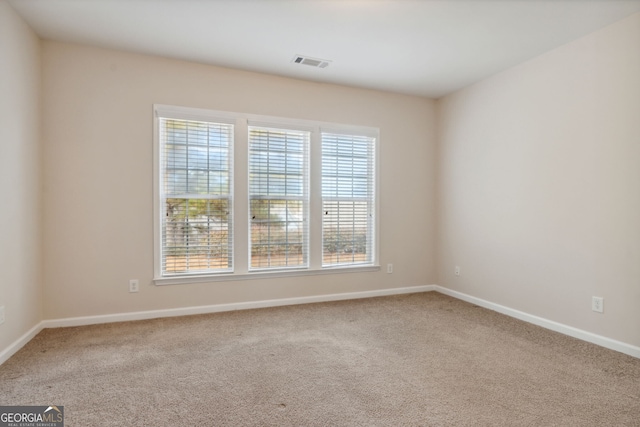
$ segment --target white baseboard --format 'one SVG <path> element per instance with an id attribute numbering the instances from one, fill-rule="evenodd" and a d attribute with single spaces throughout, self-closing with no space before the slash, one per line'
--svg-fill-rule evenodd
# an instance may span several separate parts
<path id="1" fill-rule="evenodd" d="M 201 314 L 280 306 L 324 302 L 375 297 L 402 294 L 424 292 L 436 290 L 434 285 L 425 285 L 421 286 L 414 286 L 347 293 L 330 294 L 313 296 L 266 300 L 235 303 L 168 309 L 104 315 L 46 320 L 42 322 L 45 328 L 65 327 L 128 321 Z"/>
<path id="2" fill-rule="evenodd" d="M 114 314 L 46 320 L 42 321 L 5 349 L 0 352 L 0 365 L 7 360 L 41 331 L 45 328 L 67 327 L 149 319 L 221 312 L 312 303 L 335 301 L 434 291 L 534 324 L 557 332 L 636 357 L 640 359 L 640 347 L 635 346 L 552 321 L 478 298 L 437 285 L 423 285 L 398 288 L 391 288 L 368 291 L 266 300 L 223 304 Z"/>
<path id="3" fill-rule="evenodd" d="M 506 315 L 548 329 L 585 341 L 610 349 L 638 358 L 640 358 L 640 347 L 635 346 L 566 325 L 494 303 L 443 287 L 435 285 L 433 287 L 435 291 Z"/>
<path id="4" fill-rule="evenodd" d="M 40 322 L 11 344 L 6 348 L 0 352 L 0 365 L 1 365 L 17 352 L 40 332 L 44 329 L 43 322 Z"/>

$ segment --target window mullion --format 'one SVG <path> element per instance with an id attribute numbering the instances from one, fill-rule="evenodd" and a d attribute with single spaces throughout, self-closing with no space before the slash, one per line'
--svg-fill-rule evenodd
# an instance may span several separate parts
<path id="1" fill-rule="evenodd" d="M 309 225 L 309 246 L 310 250 L 309 259 L 310 269 L 321 269 L 323 261 L 322 232 L 322 218 L 324 214 L 323 210 L 322 195 L 322 144 L 319 129 L 316 129 L 311 136 L 309 157 L 310 161 L 309 181 L 310 189 L 309 212 L 311 213 L 308 219 Z"/>
<path id="2" fill-rule="evenodd" d="M 235 126 L 234 175 L 235 179 L 234 184 L 234 212 L 235 216 L 234 239 L 233 243 L 234 247 L 234 260 L 235 272 L 239 274 L 246 274 L 249 270 L 249 263 L 250 245 L 248 228 L 245 224 L 250 224 L 249 209 L 249 174 L 248 165 L 249 161 L 248 154 L 248 128 L 246 119 L 237 119 Z"/>

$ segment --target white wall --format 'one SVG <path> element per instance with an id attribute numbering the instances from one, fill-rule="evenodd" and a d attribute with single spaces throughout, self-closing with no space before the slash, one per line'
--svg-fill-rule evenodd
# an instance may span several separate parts
<path id="1" fill-rule="evenodd" d="M 435 102 L 422 98 L 301 81 L 159 58 L 46 41 L 43 45 L 44 104 L 43 108 L 45 236 L 45 319 L 51 319 L 348 292 L 431 284 L 435 281 L 434 223 L 435 213 L 433 202 L 435 189 L 434 134 Z M 380 256 L 382 264 L 394 263 L 394 273 L 376 272 L 165 286 L 153 286 L 152 173 L 152 107 L 155 103 L 380 127 Z M 141 287 L 139 294 L 128 294 L 128 280 L 132 278 L 140 279 Z"/>
<path id="2" fill-rule="evenodd" d="M 438 103 L 438 238 L 438 284 L 496 303 L 637 346 L 640 342 L 640 163 L 640 13 L 442 99 Z M 605 314 L 591 312 L 591 299 L 593 295 L 605 298 Z M 457 277 L 453 274 L 455 264 L 462 267 L 462 275 Z"/>
<path id="3" fill-rule="evenodd" d="M 0 327 L 0 352 L 40 322 L 42 313 L 41 306 L 41 215 L 40 100 L 40 41 L 6 2 L 0 0 L 0 306 L 5 306 L 6 320 Z"/>

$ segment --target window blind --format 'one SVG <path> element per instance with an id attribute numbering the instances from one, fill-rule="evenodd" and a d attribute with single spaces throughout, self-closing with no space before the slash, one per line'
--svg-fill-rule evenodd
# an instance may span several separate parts
<path id="1" fill-rule="evenodd" d="M 374 168 L 375 138 L 367 136 L 321 132 L 322 148 L 322 193 L 323 219 L 322 223 L 323 257 L 323 267 L 365 264 L 372 264 L 374 260 L 375 173 Z"/>
<path id="2" fill-rule="evenodd" d="M 166 118 L 159 118 L 160 158 L 161 236 L 161 272 L 163 276 L 182 274 L 232 271 L 233 267 L 232 163 L 233 125 L 229 124 Z"/>
<path id="3" fill-rule="evenodd" d="M 304 267 L 308 266 L 308 155 L 310 132 L 257 126 L 249 126 L 249 187 L 250 209 L 250 269 L 271 269 Z"/>

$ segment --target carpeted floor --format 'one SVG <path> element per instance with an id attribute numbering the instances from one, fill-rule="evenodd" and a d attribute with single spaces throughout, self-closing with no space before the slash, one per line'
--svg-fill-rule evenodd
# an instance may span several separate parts
<path id="1" fill-rule="evenodd" d="M 558 334 L 434 292 L 417 294 L 102 325 L 44 330 L 0 368 L 0 405 L 64 405 L 67 427 L 113 426 L 437 426 L 640 426 L 640 360 Z"/>

